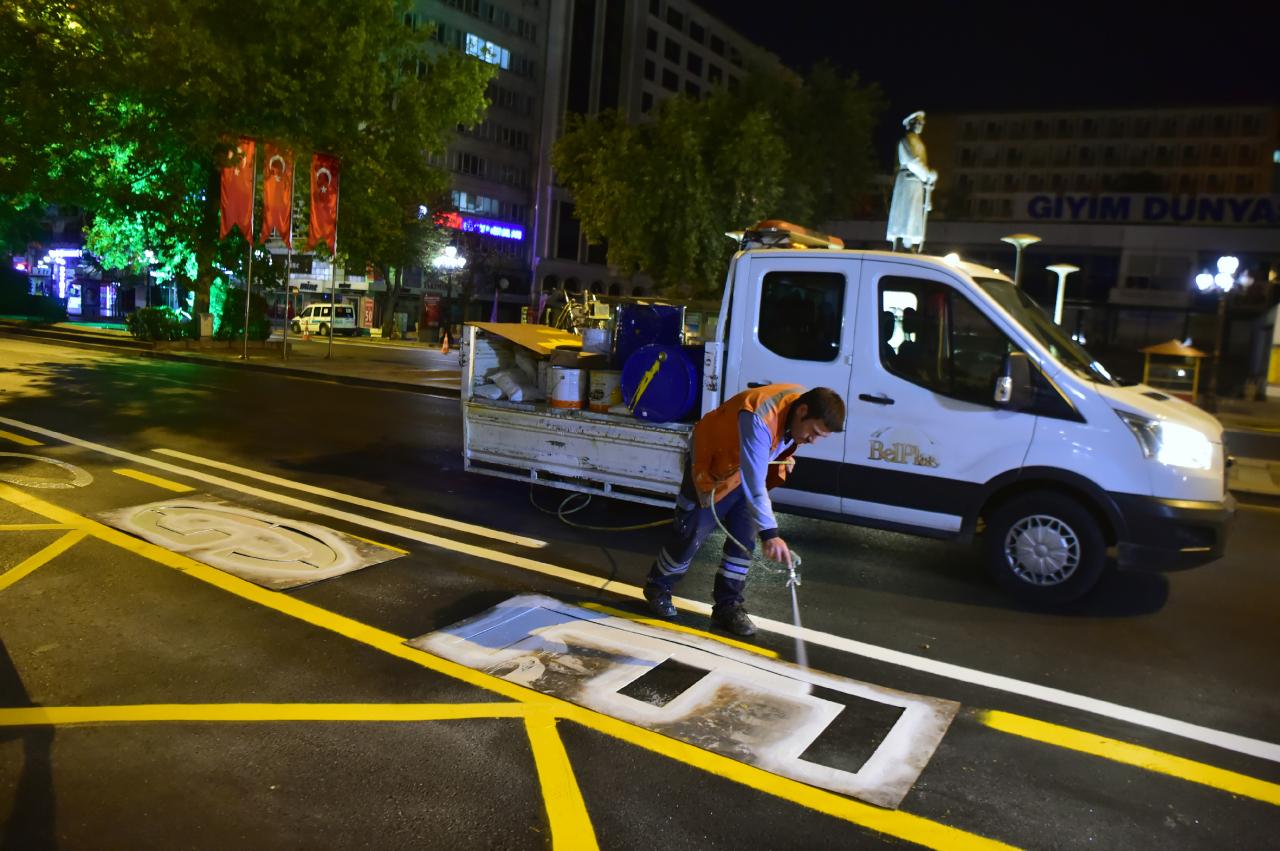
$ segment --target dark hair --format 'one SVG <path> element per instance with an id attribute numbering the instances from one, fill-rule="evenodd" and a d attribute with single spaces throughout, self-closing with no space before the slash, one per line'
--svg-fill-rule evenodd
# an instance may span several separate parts
<path id="1" fill-rule="evenodd" d="M 804 404 L 808 407 L 805 419 L 820 419 L 829 431 L 834 433 L 843 431 L 846 414 L 846 406 L 839 394 L 829 388 L 817 387 L 807 391 L 795 400 L 794 405 Z"/>

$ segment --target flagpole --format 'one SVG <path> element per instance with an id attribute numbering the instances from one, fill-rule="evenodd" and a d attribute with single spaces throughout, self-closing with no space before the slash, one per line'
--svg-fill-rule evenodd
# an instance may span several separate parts
<path id="1" fill-rule="evenodd" d="M 340 188 L 335 202 L 334 217 L 334 237 L 333 241 L 331 263 L 330 320 L 327 359 L 333 360 L 333 343 L 337 314 L 336 296 L 337 224 L 341 195 Z M 341 171 L 339 171 L 339 188 L 341 185 Z"/>
<path id="2" fill-rule="evenodd" d="M 285 300 L 282 359 L 287 361 L 289 353 L 289 342 L 288 335 L 290 324 L 291 294 L 291 262 L 293 235 L 292 226 L 293 194 L 296 188 L 295 172 L 296 168 L 296 162 L 290 172 L 291 178 L 289 201 L 289 216 L 288 223 L 286 267 L 284 276 L 285 286 Z"/>
<path id="3" fill-rule="evenodd" d="M 256 192 L 256 172 L 257 152 L 255 143 L 255 153 L 253 165 L 251 172 L 250 215 L 249 232 L 247 236 L 249 254 L 248 258 L 246 282 L 244 337 L 242 359 L 248 360 L 249 313 L 252 279 L 253 247 L 254 219 L 254 199 Z"/>

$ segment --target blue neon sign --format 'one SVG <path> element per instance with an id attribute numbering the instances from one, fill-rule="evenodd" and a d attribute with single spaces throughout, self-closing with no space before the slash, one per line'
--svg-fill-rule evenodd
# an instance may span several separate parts
<path id="1" fill-rule="evenodd" d="M 470 232 L 506 239 L 523 241 L 523 228 L 504 222 L 468 216 L 462 216 L 461 231 Z"/>

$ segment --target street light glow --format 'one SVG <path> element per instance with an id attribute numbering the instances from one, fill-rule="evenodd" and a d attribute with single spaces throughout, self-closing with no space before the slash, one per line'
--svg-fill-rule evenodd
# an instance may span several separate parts
<path id="1" fill-rule="evenodd" d="M 1214 286 L 1214 276 L 1206 272 L 1196 275 L 1195 282 L 1197 287 L 1201 292 L 1206 292 Z"/>
<path id="2" fill-rule="evenodd" d="M 1219 258 L 1217 262 L 1217 268 L 1219 273 L 1228 277 L 1234 276 L 1239 267 L 1239 261 L 1237 257 L 1227 255 Z"/>

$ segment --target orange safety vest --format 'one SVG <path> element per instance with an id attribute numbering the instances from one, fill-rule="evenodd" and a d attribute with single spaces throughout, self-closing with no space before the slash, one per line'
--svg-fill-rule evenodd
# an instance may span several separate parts
<path id="1" fill-rule="evenodd" d="M 806 391 L 803 386 L 792 384 L 770 384 L 739 393 L 705 416 L 697 423 L 693 431 L 691 466 L 695 488 L 701 499 L 714 491 L 717 503 L 741 483 L 740 437 L 738 425 L 739 413 L 750 410 L 759 416 L 772 436 L 771 455 L 780 445 L 787 427 L 791 404 Z M 775 486 L 785 479 L 785 466 L 770 466 L 767 486 Z M 783 460 L 795 452 L 794 446 L 776 460 Z"/>

